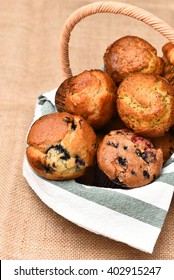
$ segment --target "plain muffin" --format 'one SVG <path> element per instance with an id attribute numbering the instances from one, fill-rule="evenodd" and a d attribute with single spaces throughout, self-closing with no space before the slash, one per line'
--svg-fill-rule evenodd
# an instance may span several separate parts
<path id="1" fill-rule="evenodd" d="M 137 134 L 147 137 L 158 137 L 164 135 L 170 128 L 174 123 L 174 88 L 168 83 L 166 79 L 156 75 L 139 73 L 135 73 L 127 76 L 120 85 L 117 92 L 117 107 L 118 113 L 120 117 L 127 127 L 131 129 Z"/>
<path id="2" fill-rule="evenodd" d="M 163 53 L 165 58 L 173 65 L 174 65 L 174 44 L 171 42 L 169 42 L 165 44 L 162 48 Z"/>
<path id="3" fill-rule="evenodd" d="M 163 162 L 163 155 L 161 150 L 154 147 L 152 143 L 148 140 L 142 137 L 135 135 L 132 131 L 125 129 L 115 130 L 106 135 L 101 143 L 97 152 L 97 160 L 99 168 L 105 175 L 103 182 L 99 179 L 100 185 L 104 187 L 106 186 L 126 188 L 134 188 L 149 184 L 158 177 L 161 171 Z M 103 178 L 103 174 L 101 174 L 101 179 Z M 106 180 L 106 175 L 108 178 L 108 180 Z M 111 180 L 112 184 L 109 183 Z"/>
<path id="4" fill-rule="evenodd" d="M 170 84 L 174 87 L 174 65 L 172 64 L 167 60 L 168 61 L 165 61 L 164 69 L 164 73 L 163 74 L 164 78 L 166 78 Z"/>
<path id="5" fill-rule="evenodd" d="M 115 105 L 116 93 L 117 89 L 112 79 L 104 72 L 100 70 L 86 70 L 81 73 L 75 76 L 69 78 L 64 81 L 59 87 L 56 94 L 55 99 L 55 103 L 58 111 L 65 111 L 76 115 L 80 115 L 87 120 L 88 123 L 96 130 L 101 128 L 110 120 L 113 115 L 115 111 Z"/>
<path id="6" fill-rule="evenodd" d="M 161 149 L 163 153 L 163 155 L 164 165 L 171 156 L 174 152 L 174 135 L 173 133 L 169 131 L 170 132 L 166 132 L 165 135 L 164 135 L 160 137 L 152 138 L 150 139 L 151 141 L 155 146 L 155 147 L 160 148 L 161 148 Z"/>
<path id="7" fill-rule="evenodd" d="M 83 175 L 88 167 L 93 165 L 94 160 L 96 153 L 96 135 L 90 125 L 80 116 L 73 116 L 70 114 L 62 112 L 64 113 L 55 113 L 43 116 L 34 122 L 30 129 L 27 140 L 28 146 L 26 152 L 29 163 L 36 173 L 45 178 L 51 180 L 64 180 L 73 179 Z"/>
<path id="8" fill-rule="evenodd" d="M 124 79 L 127 74 L 137 72 L 147 73 L 162 74 L 164 65 L 162 58 L 158 57 L 156 49 L 149 43 L 145 40 L 136 36 L 126 36 L 117 40 L 110 45 L 106 50 L 104 54 L 104 66 L 106 71 L 112 78 L 117 85 Z"/>
<path id="9" fill-rule="evenodd" d="M 174 87 L 174 44 L 170 42 L 169 42 L 163 46 L 162 49 L 164 56 L 164 60 L 165 62 L 164 67 L 164 71 L 163 76 L 168 80 L 170 84 Z"/>

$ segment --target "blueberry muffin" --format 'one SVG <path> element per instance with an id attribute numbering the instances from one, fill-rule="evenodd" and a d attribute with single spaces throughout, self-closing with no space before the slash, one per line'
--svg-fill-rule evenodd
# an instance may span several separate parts
<path id="1" fill-rule="evenodd" d="M 162 77 L 156 75 L 139 73 L 134 73 L 128 75 L 122 82 L 119 87 L 117 93 L 117 107 L 118 113 L 121 119 L 125 124 L 128 128 L 132 129 L 135 133 L 147 137 L 158 137 L 164 135 L 170 128 L 174 123 L 174 88 Z"/>
<path id="2" fill-rule="evenodd" d="M 152 138 L 150 139 L 152 143 L 153 143 L 155 147 L 160 148 L 161 148 L 161 149 L 163 153 L 163 155 L 164 165 L 171 156 L 174 152 L 174 134 L 169 131 L 170 132 L 165 133 L 165 135 L 160 137 Z"/>
<path id="3" fill-rule="evenodd" d="M 162 58 L 158 57 L 156 49 L 149 43 L 145 40 L 136 36 L 126 36 L 117 40 L 110 45 L 106 50 L 104 56 L 104 66 L 106 71 L 112 78 L 117 85 L 124 79 L 127 74 L 137 72 L 147 73 L 162 74 L 164 65 Z"/>
<path id="4" fill-rule="evenodd" d="M 86 70 L 78 75 L 73 76 L 65 80 L 59 87 L 56 93 L 55 99 L 55 103 L 58 111 L 64 111 L 68 112 L 72 114 L 79 115 L 86 119 L 89 124 L 96 130 L 101 128 L 110 120 L 113 115 L 115 111 L 115 105 L 116 93 L 117 89 L 114 83 L 110 77 L 104 72 L 100 70 Z"/>
<path id="5" fill-rule="evenodd" d="M 99 168 L 108 178 L 108 180 L 115 184 L 115 187 L 128 188 L 134 188 L 143 186 L 148 184 L 154 180 L 158 177 L 161 171 L 163 163 L 163 155 L 161 149 L 155 148 L 153 144 L 148 140 L 140 136 L 138 136 L 131 131 L 127 129 L 123 129 L 112 131 L 106 135 L 103 140 L 99 147 L 97 154 L 97 160 Z M 102 186 L 109 186 L 107 184 Z M 107 180 L 103 181 L 106 182 Z"/>
<path id="6" fill-rule="evenodd" d="M 80 116 L 73 116 L 65 112 L 61 113 L 56 113 L 46 115 L 36 120 L 30 129 L 27 140 L 28 146 L 26 152 L 29 163 L 36 173 L 45 178 L 51 180 L 67 180 L 76 178 L 83 175 L 88 167 L 93 164 L 96 153 L 96 135 L 90 125 Z"/>

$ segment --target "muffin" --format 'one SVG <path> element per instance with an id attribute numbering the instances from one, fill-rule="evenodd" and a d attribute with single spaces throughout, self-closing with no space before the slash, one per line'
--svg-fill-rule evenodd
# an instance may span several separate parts
<path id="1" fill-rule="evenodd" d="M 143 186 L 148 184 L 154 180 L 158 177 L 161 171 L 163 163 L 163 155 L 161 149 L 155 148 L 153 144 L 148 140 L 142 137 L 137 135 L 131 131 L 127 129 L 122 129 L 113 131 L 106 135 L 101 143 L 97 152 L 97 160 L 99 168 L 103 173 L 107 176 L 108 180 L 104 179 L 102 186 L 112 186 L 124 188 L 134 188 Z M 112 181 L 111 185 L 107 182 Z M 104 176 L 101 174 L 102 178 Z"/>
<path id="2" fill-rule="evenodd" d="M 166 43 L 162 48 L 162 49 L 164 56 L 166 59 L 167 60 L 171 63 L 170 64 L 174 65 L 174 44 L 170 42 Z"/>
<path id="3" fill-rule="evenodd" d="M 164 69 L 164 73 L 163 74 L 164 78 L 166 78 L 170 84 L 174 87 L 174 65 L 172 65 L 169 61 L 165 61 Z"/>
<path id="4" fill-rule="evenodd" d="M 93 165 L 94 160 L 96 153 L 96 135 L 90 125 L 80 116 L 74 116 L 65 112 L 59 113 L 57 112 L 52 114 L 46 115 L 36 120 L 30 129 L 27 139 L 28 146 L 26 152 L 28 160 L 31 166 L 36 173 L 45 178 L 51 180 L 67 180 L 76 178 L 83 175 L 88 167 Z"/>
<path id="5" fill-rule="evenodd" d="M 115 105 L 116 93 L 117 89 L 114 83 L 110 77 L 104 72 L 100 70 L 85 70 L 85 71 L 75 76 L 69 78 L 64 81 L 59 87 L 56 93 L 55 99 L 55 103 L 58 111 L 64 111 L 68 112 L 72 114 L 79 115 L 86 119 L 89 124 L 96 130 L 100 129 L 110 120 L 113 115 L 115 111 Z"/>
<path id="6" fill-rule="evenodd" d="M 117 107 L 118 113 L 121 119 L 126 125 L 127 127 L 131 129 L 137 134 L 147 137 L 158 137 L 164 135 L 170 128 L 174 123 L 174 88 L 162 77 L 156 75 L 139 73 L 134 73 L 128 75 L 122 82 L 119 87 L 117 93 Z"/>
<path id="7" fill-rule="evenodd" d="M 127 74 L 137 72 L 158 74 L 158 75 L 162 74 L 164 65 L 162 58 L 158 57 L 156 49 L 149 43 L 145 40 L 136 36 L 126 36 L 117 40 L 110 45 L 106 50 L 104 54 L 104 66 L 107 73 L 109 74 L 116 84 L 118 84 L 125 78 Z"/>
<path id="8" fill-rule="evenodd" d="M 161 148 L 161 149 L 163 153 L 163 155 L 164 165 L 171 156 L 174 152 L 174 134 L 170 132 L 166 132 L 164 136 L 153 138 L 150 139 L 152 143 L 153 143 L 155 147 L 160 148 Z"/>

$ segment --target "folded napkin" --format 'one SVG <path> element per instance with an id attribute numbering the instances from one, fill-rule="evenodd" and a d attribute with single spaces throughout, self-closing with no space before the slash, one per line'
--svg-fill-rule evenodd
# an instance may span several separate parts
<path id="1" fill-rule="evenodd" d="M 162 171 L 161 176 L 152 183 L 146 186 L 139 188 L 126 190 L 120 189 L 113 189 L 82 185 L 73 180 L 65 181 L 50 181 L 42 178 L 35 173 L 30 166 L 26 157 L 24 158 L 23 171 L 24 176 L 31 187 L 44 203 L 56 212 L 74 223 L 90 231 L 127 244 L 142 251 L 152 253 L 158 237 L 162 228 L 173 195 L 174 187 L 174 155 L 168 161 Z M 54 100 L 56 89 L 46 93 L 38 97 L 35 110 L 34 121 L 44 114 L 56 112 L 55 104 Z"/>

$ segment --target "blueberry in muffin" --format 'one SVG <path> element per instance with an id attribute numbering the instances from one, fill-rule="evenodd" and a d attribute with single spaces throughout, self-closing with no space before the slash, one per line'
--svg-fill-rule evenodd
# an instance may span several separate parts
<path id="1" fill-rule="evenodd" d="M 145 137 L 159 137 L 165 134 L 170 128 L 174 123 L 174 89 L 170 83 L 165 79 L 163 77 L 151 74 L 135 73 L 128 75 L 122 82 L 119 87 L 117 93 L 117 102 L 116 100 L 118 114 L 127 127 L 133 130 L 135 133 Z"/>
<path id="2" fill-rule="evenodd" d="M 166 132 L 163 136 L 159 137 L 151 138 L 150 141 L 156 146 L 154 147 L 161 148 L 161 149 L 163 153 L 163 155 L 164 165 L 171 156 L 174 152 L 174 134 L 170 131 Z"/>
<path id="3" fill-rule="evenodd" d="M 96 135 L 90 125 L 80 116 L 73 116 L 65 112 L 61 113 L 56 112 L 52 114 L 46 115 L 36 120 L 30 129 L 27 140 L 28 148 L 27 146 L 26 152 L 29 163 L 36 173 L 45 178 L 51 180 L 67 180 L 76 178 L 83 175 L 88 167 L 93 165 L 96 153 Z"/>

